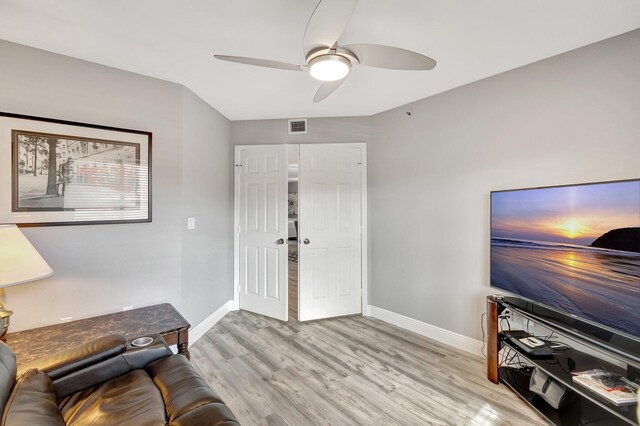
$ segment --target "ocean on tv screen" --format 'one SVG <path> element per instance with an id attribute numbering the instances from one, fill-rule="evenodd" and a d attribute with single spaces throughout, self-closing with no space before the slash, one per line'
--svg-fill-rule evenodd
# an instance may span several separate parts
<path id="1" fill-rule="evenodd" d="M 509 292 L 597 323 L 640 339 L 640 180 L 498 192 L 491 193 L 491 285 Z"/>

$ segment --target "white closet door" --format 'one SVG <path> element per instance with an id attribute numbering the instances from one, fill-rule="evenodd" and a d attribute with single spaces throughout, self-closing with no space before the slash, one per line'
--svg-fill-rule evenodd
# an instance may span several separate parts
<path id="1" fill-rule="evenodd" d="M 242 147 L 237 153 L 236 162 L 240 169 L 237 175 L 239 182 L 239 233 L 238 237 L 239 257 L 239 308 L 281 320 L 287 321 L 287 297 L 288 293 L 287 280 L 287 204 L 288 200 L 287 175 L 287 160 L 286 145 Z"/>
<path id="2" fill-rule="evenodd" d="M 362 205 L 361 152 L 359 148 L 335 144 L 300 145 L 299 212 L 299 300 L 299 317 L 300 321 L 361 313 L 361 289 L 362 283 L 361 270 L 362 248 L 361 241 Z"/>

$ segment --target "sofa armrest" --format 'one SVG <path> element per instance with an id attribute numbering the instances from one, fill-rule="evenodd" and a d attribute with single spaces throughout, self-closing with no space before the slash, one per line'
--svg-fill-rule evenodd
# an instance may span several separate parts
<path id="1" fill-rule="evenodd" d="M 155 335 L 149 335 L 153 340 L 151 344 L 143 347 L 136 347 L 132 345 L 133 338 L 127 344 L 127 349 L 121 354 L 131 370 L 140 369 L 160 359 L 173 355 L 173 353 L 160 334 Z"/>
<path id="2" fill-rule="evenodd" d="M 135 347 L 125 340 L 125 350 L 110 357 L 106 358 L 96 363 L 86 365 L 82 368 L 71 371 L 63 375 L 59 375 L 52 379 L 57 396 L 59 399 L 77 392 L 99 384 L 141 368 L 160 359 L 172 355 L 171 351 L 163 339 L 160 335 L 154 335 L 152 343 L 145 347 Z"/>
<path id="3" fill-rule="evenodd" d="M 37 360 L 27 364 L 19 365 L 19 373 L 32 369 L 37 369 L 46 373 L 54 381 L 59 378 L 103 361 L 123 353 L 127 347 L 127 338 L 122 334 L 115 334 L 96 339 L 91 341 Z"/>

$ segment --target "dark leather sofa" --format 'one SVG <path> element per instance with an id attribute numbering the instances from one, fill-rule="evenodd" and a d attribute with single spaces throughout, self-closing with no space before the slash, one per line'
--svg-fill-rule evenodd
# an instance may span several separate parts
<path id="1" fill-rule="evenodd" d="M 238 424 L 231 411 L 195 371 L 187 359 L 181 355 L 173 355 L 160 336 L 155 336 L 152 344 L 143 348 L 136 348 L 122 335 L 111 335 L 18 367 L 15 356 L 7 345 L 0 341 L 0 407 L 2 426 L 48 425 L 90 425 L 94 426 L 125 425 L 145 426 L 150 425 L 214 425 L 229 426 Z"/>

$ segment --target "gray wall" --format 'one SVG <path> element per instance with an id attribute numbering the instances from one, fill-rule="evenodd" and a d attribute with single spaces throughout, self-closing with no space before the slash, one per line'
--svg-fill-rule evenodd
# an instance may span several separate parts
<path id="1" fill-rule="evenodd" d="M 489 194 L 491 190 L 634 178 L 640 177 L 640 30 L 629 33 L 401 107 L 373 117 L 373 137 L 369 144 L 369 208 L 371 223 L 372 303 L 377 306 L 475 338 L 480 338 L 480 317 L 484 309 L 484 296 L 492 292 L 489 287 Z"/>
<path id="2" fill-rule="evenodd" d="M 182 193 L 182 289 L 183 305 L 199 322 L 223 304 L 233 298 L 233 172 L 231 165 L 232 148 L 230 141 L 230 122 L 187 88 L 183 88 L 183 147 L 182 162 L 183 170 Z M 196 230 L 187 230 L 185 226 L 188 217 L 196 217 Z"/>
<path id="3" fill-rule="evenodd" d="M 233 121 L 231 125 L 231 140 L 234 145 L 280 144 L 287 143 L 291 144 L 306 143 L 367 142 L 371 136 L 371 117 L 342 117 L 338 118 L 308 118 L 307 134 L 288 135 L 288 119 Z"/>
<path id="4" fill-rule="evenodd" d="M 229 134 L 231 125 L 223 116 L 179 85 L 7 42 L 0 40 L 0 110 L 10 112 L 149 131 L 153 132 L 153 222 L 146 224 L 97 225 L 29 228 L 22 230 L 53 268 L 56 274 L 49 278 L 7 289 L 6 302 L 14 312 L 11 329 L 15 331 L 58 322 L 63 317 L 79 318 L 121 310 L 125 306 L 141 306 L 165 301 L 173 303 L 194 326 L 232 297 L 232 262 L 229 254 L 232 250 L 232 195 Z M 197 230 L 186 231 L 187 216 L 197 216 Z"/>

